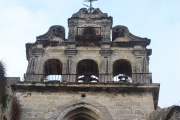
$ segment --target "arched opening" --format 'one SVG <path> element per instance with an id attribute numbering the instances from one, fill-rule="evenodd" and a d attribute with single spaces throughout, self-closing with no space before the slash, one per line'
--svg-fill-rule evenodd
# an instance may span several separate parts
<path id="1" fill-rule="evenodd" d="M 61 81 L 62 67 L 62 63 L 57 59 L 50 59 L 46 61 L 44 65 L 44 71 L 45 77 L 44 81 L 53 81 L 51 80 L 57 81 Z"/>
<path id="2" fill-rule="evenodd" d="M 77 120 L 81 119 L 90 120 L 88 119 L 92 118 L 92 120 L 113 120 L 112 116 L 111 115 L 107 109 L 107 108 L 102 105 L 98 102 L 95 102 L 95 101 L 83 98 L 84 99 L 77 99 L 70 101 L 66 103 L 61 106 L 57 107 L 57 108 L 52 116 L 52 118 L 59 120 Z M 58 116 L 56 115 L 59 114 Z M 73 119 L 70 119 L 71 118 Z"/>
<path id="3" fill-rule="evenodd" d="M 121 83 L 132 83 L 132 79 L 131 81 L 132 75 L 132 70 L 131 63 L 129 61 L 122 59 L 120 60 L 116 60 L 113 65 L 113 77 L 114 81 Z"/>
<path id="4" fill-rule="evenodd" d="M 92 27 L 87 27 L 83 29 L 83 35 L 96 35 L 96 30 Z"/>
<path id="5" fill-rule="evenodd" d="M 80 107 L 78 108 L 77 108 L 71 111 L 64 116 L 63 120 L 101 120 L 99 115 L 96 114 L 98 113 L 96 113 L 92 110 L 88 108 L 84 107 Z"/>
<path id="6" fill-rule="evenodd" d="M 77 65 L 77 82 L 98 82 L 98 73 L 99 73 L 98 69 L 98 65 L 94 60 L 86 59 L 85 60 L 81 60 Z"/>

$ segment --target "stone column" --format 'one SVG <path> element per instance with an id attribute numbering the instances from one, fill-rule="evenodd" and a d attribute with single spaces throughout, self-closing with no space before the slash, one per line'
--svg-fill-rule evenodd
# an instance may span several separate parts
<path id="1" fill-rule="evenodd" d="M 111 23 L 108 21 L 103 21 L 102 24 L 101 32 L 102 38 L 103 43 L 104 42 L 109 41 L 111 41 L 110 36 L 111 27 Z"/>
<path id="2" fill-rule="evenodd" d="M 106 82 L 105 83 L 109 81 L 113 81 L 111 79 L 112 76 L 109 74 L 111 74 L 110 67 L 110 60 L 111 62 L 110 57 L 112 53 L 112 50 L 110 48 L 110 44 L 107 44 L 107 43 L 103 45 L 102 44 L 100 52 L 101 56 L 101 64 L 99 70 L 99 74 L 103 74 L 104 75 L 100 75 L 99 78 L 99 82 L 104 82 L 102 83 Z"/>
<path id="3" fill-rule="evenodd" d="M 43 45 L 39 44 L 35 46 L 34 46 L 32 50 L 31 51 L 30 57 L 28 61 L 28 66 L 26 74 L 27 73 L 25 80 L 26 81 L 41 81 L 41 76 L 39 75 L 27 75 L 30 74 L 38 74 L 39 72 L 37 68 L 38 68 L 37 65 L 38 67 L 37 62 L 38 64 L 38 59 L 41 55 L 42 57 L 43 51 L 44 53 Z"/>
<path id="4" fill-rule="evenodd" d="M 76 73 L 73 68 L 77 66 L 73 66 L 74 64 L 73 65 L 73 60 L 72 60 L 76 55 L 77 52 L 76 47 L 76 43 L 74 42 L 72 43 L 67 45 L 67 49 L 64 51 L 67 59 L 67 62 L 65 66 L 66 66 L 66 74 L 68 74 L 68 70 L 69 72 L 69 74 L 76 74 Z M 76 75 L 67 75 L 62 78 L 64 79 L 62 80 L 65 80 L 67 82 L 75 82 L 76 80 Z"/>
<path id="5" fill-rule="evenodd" d="M 40 81 L 40 76 L 35 74 L 39 74 L 37 72 L 37 70 L 38 56 L 30 56 L 30 58 L 28 62 L 28 66 L 26 74 L 25 81 Z"/>
<path id="6" fill-rule="evenodd" d="M 69 20 L 68 22 L 69 32 L 68 37 L 68 41 L 75 41 L 75 37 L 77 34 L 77 22 L 73 21 L 74 20 Z"/>
<path id="7" fill-rule="evenodd" d="M 133 53 L 136 59 L 136 65 L 133 66 L 133 73 L 146 73 L 150 70 L 147 69 L 149 69 L 147 65 L 147 61 L 145 57 L 146 57 L 146 53 L 145 50 L 141 49 L 135 49 L 134 48 Z M 133 77 L 134 81 L 133 79 L 134 83 L 150 83 L 150 79 L 148 79 L 148 76 L 150 75 L 146 74 L 134 74 Z"/>

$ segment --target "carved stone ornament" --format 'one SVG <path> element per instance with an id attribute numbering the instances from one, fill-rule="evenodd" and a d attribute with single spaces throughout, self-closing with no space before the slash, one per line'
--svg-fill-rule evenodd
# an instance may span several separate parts
<path id="1" fill-rule="evenodd" d="M 123 41 L 144 41 L 148 43 L 150 43 L 150 39 L 145 38 L 141 38 L 134 35 L 130 33 L 127 27 L 126 26 L 118 25 L 112 28 L 112 41 L 117 42 L 119 41 L 115 39 L 119 38 L 123 38 L 128 39 Z"/>
<path id="2" fill-rule="evenodd" d="M 77 13 L 73 14 L 72 18 L 73 17 L 79 17 L 85 14 L 88 14 L 88 10 L 85 8 L 81 8 Z"/>
<path id="3" fill-rule="evenodd" d="M 81 8 L 77 13 L 73 14 L 73 16 L 71 17 L 78 18 L 90 18 L 88 17 L 93 18 L 95 18 L 108 17 L 107 13 L 103 13 L 99 8 L 95 9 L 94 10 L 92 13 L 88 13 L 88 10 L 85 8 Z"/>
<path id="4" fill-rule="evenodd" d="M 51 26 L 48 31 L 48 32 L 43 35 L 38 36 L 37 39 L 38 40 L 50 40 L 54 38 L 54 37 L 58 37 L 62 39 L 66 38 L 65 37 L 65 28 L 63 26 L 55 25 L 56 26 Z"/>
<path id="5" fill-rule="evenodd" d="M 125 33 L 125 28 L 124 30 L 122 26 L 115 26 L 114 28 L 113 26 L 112 32 L 113 30 L 113 35 L 116 35 L 116 37 L 124 37 L 125 36 L 124 31 Z"/>
<path id="6" fill-rule="evenodd" d="M 98 7 L 97 9 L 93 9 L 95 10 L 91 13 L 94 14 L 98 14 L 100 18 L 101 17 L 108 17 L 107 13 L 103 13 Z"/>

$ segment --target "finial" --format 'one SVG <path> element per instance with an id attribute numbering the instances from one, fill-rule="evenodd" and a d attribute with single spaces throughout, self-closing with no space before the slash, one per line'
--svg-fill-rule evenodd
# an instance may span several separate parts
<path id="1" fill-rule="evenodd" d="M 92 2 L 95 1 L 99 1 L 97 0 L 86 0 L 83 2 L 90 2 L 90 6 L 89 6 L 85 4 L 82 5 L 85 5 L 87 7 L 89 7 L 90 14 L 94 8 L 92 6 Z"/>

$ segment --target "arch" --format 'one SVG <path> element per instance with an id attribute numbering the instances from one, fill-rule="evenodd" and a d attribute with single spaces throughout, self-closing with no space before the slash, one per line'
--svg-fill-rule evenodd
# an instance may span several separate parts
<path id="1" fill-rule="evenodd" d="M 98 81 L 97 80 L 96 78 L 93 78 L 89 75 L 93 75 L 97 77 L 98 78 L 99 71 L 97 62 L 91 59 L 84 59 L 82 60 L 77 63 L 76 70 L 76 74 L 77 74 L 76 78 L 77 78 L 82 75 L 86 75 L 81 79 L 85 82 L 89 82 L 94 80 Z M 84 74 L 91 74 L 86 76 L 87 75 Z"/>
<path id="2" fill-rule="evenodd" d="M 132 67 L 131 62 L 125 59 L 119 59 L 113 62 L 113 77 L 120 74 L 123 74 L 132 78 Z"/>
<path id="3" fill-rule="evenodd" d="M 100 69 L 101 59 L 101 55 L 100 57 L 99 53 L 95 52 L 96 53 L 98 53 L 91 56 L 89 55 L 85 56 L 83 52 L 83 54 L 81 53 L 77 55 L 76 56 L 73 60 L 73 61 L 72 65 L 75 66 L 77 67 L 74 67 L 72 68 L 72 72 L 73 74 L 77 74 L 77 68 L 78 63 L 83 60 L 88 59 L 92 60 L 96 62 L 98 66 L 98 69 Z"/>
<path id="4" fill-rule="evenodd" d="M 85 70 L 86 71 L 93 71 L 94 69 L 94 73 L 98 73 L 97 74 L 99 73 L 99 68 L 98 64 L 95 60 L 91 59 L 82 59 L 84 60 L 80 60 L 77 64 L 76 70 L 77 69 L 76 71 L 78 75 L 78 73 L 81 74 L 81 71 Z M 80 71 L 78 71 L 78 66 L 79 68 Z M 81 65 L 83 66 L 80 66 Z"/>
<path id="5" fill-rule="evenodd" d="M 82 99 L 78 100 L 74 100 L 70 101 L 63 105 L 58 107 L 55 111 L 53 115 L 52 114 L 52 118 L 59 120 L 82 120 L 80 119 L 87 120 L 113 120 L 111 115 L 107 109 L 99 103 L 96 102 L 91 100 L 85 99 Z M 57 116 L 58 115 L 60 116 Z M 73 119 L 70 119 L 71 118 Z"/>
<path id="6" fill-rule="evenodd" d="M 70 110 L 63 118 L 63 120 L 80 120 L 78 119 L 87 120 L 101 120 L 100 118 L 102 117 L 98 116 L 97 112 L 99 112 L 99 111 L 91 106 L 88 105 L 84 103 L 80 103 L 82 104 L 78 104 L 72 107 L 75 107 L 71 109 L 73 110 Z"/>
<path id="7" fill-rule="evenodd" d="M 66 63 L 66 59 L 63 55 L 65 54 L 63 53 L 64 54 L 59 53 L 61 54 L 57 57 L 58 56 L 50 56 L 47 54 L 46 54 L 43 56 L 41 56 L 43 57 L 38 60 L 36 73 L 39 74 L 44 74 L 44 66 L 46 61 L 52 59 L 56 59 L 60 61 L 63 65 L 64 66 L 62 66 L 64 70 L 65 65 L 64 64 Z"/>
<path id="8" fill-rule="evenodd" d="M 61 75 L 62 73 L 63 66 L 61 61 L 57 59 L 50 59 L 46 60 L 46 61 L 43 66 L 44 66 L 43 69 L 43 73 L 45 74 L 44 79 L 46 76 L 53 75 Z"/>
<path id="9" fill-rule="evenodd" d="M 98 68 L 101 62 L 101 58 L 100 60 L 101 54 L 100 56 L 98 52 L 97 54 L 90 56 L 91 55 L 87 56 L 84 56 L 84 54 L 81 54 L 77 56 L 76 57 L 75 65 L 77 66 L 78 63 L 83 60 L 87 59 L 95 61 L 98 65 Z M 76 61 L 77 61 L 77 62 L 76 63 Z"/>
<path id="10" fill-rule="evenodd" d="M 136 60 L 134 56 L 133 55 L 129 56 L 120 56 L 121 54 L 119 52 L 118 55 L 117 53 L 115 57 L 112 57 L 112 64 L 116 62 L 118 60 L 124 60 L 128 61 L 131 65 L 132 67 L 136 62 Z"/>

